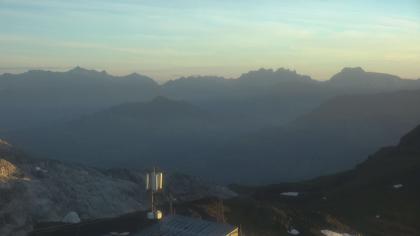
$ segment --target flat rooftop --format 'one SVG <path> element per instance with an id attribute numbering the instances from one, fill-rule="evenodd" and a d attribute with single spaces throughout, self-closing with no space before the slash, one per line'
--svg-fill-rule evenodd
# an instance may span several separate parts
<path id="1" fill-rule="evenodd" d="M 160 222 L 151 226 L 140 232 L 132 235 L 139 236 L 180 236 L 223 236 L 228 235 L 235 231 L 238 228 L 228 224 L 209 221 L 195 218 L 187 217 L 179 215 L 172 215 L 163 218 Z"/>
<path id="2" fill-rule="evenodd" d="M 165 216 L 161 221 L 146 219 L 146 212 L 135 212 L 117 217 L 100 219 L 85 221 L 75 224 L 69 224 L 54 222 L 38 224 L 28 236 L 50 236 L 54 235 L 67 236 L 83 236 L 81 235 L 96 236 L 124 235 L 135 236 L 221 236 L 226 236 L 238 231 L 237 227 L 227 224 L 178 215 L 173 215 Z"/>

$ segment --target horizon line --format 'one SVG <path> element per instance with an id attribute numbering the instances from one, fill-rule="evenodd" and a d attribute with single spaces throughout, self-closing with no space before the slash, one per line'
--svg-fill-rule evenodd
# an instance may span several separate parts
<path id="1" fill-rule="evenodd" d="M 147 77 L 160 84 L 167 83 L 165 82 L 176 80 L 183 78 L 202 77 L 216 77 L 224 79 L 239 79 L 243 75 L 250 72 L 254 72 L 262 70 L 270 70 L 274 72 L 282 70 L 290 71 L 302 76 L 306 76 L 310 77 L 310 79 L 321 82 L 328 81 L 335 75 L 347 68 L 355 69 L 359 68 L 368 73 L 378 73 L 392 75 L 397 77 L 403 80 L 420 80 L 420 76 L 416 78 L 410 78 L 402 77 L 396 74 L 387 73 L 375 71 L 370 71 L 366 70 L 361 66 L 348 66 L 342 67 L 342 69 L 332 75 L 327 79 L 316 79 L 309 74 L 299 73 L 298 70 L 285 67 L 269 68 L 265 67 L 261 67 L 257 69 L 252 69 L 245 72 L 240 73 L 239 76 L 233 77 L 211 74 L 200 74 L 178 75 L 173 79 L 161 80 L 157 79 L 153 76 L 150 76 L 146 73 L 135 71 L 128 73 L 120 74 L 110 73 L 106 70 L 96 68 L 92 68 L 76 65 L 77 66 L 61 67 L 47 67 L 49 66 L 41 67 L 0 67 L 0 70 L 20 70 L 23 72 L 4 72 L 0 74 L 0 76 L 9 75 L 19 75 L 35 71 L 39 71 L 57 73 L 64 73 L 69 72 L 76 69 L 81 69 L 89 71 L 94 71 L 100 73 L 104 73 L 111 76 L 116 77 L 123 77 L 131 75 L 136 74 Z"/>

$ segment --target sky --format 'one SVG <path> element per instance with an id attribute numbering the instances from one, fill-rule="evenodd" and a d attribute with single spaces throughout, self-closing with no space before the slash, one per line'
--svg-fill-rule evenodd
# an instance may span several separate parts
<path id="1" fill-rule="evenodd" d="M 101 70 L 120 75 L 136 72 L 148 75 L 160 81 L 191 75 L 215 75 L 229 77 L 237 77 L 242 73 L 260 68 L 288 68 L 320 80 L 328 79 L 344 67 L 360 66 L 369 71 L 392 73 L 405 78 L 420 78 L 420 0 L 256 0 L 121 0 L 0 0 L 0 73 L 17 73 L 32 69 L 63 71 L 76 66 Z"/>

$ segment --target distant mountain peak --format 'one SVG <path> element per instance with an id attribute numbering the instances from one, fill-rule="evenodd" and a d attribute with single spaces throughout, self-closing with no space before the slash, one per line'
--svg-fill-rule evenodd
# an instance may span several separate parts
<path id="1" fill-rule="evenodd" d="M 179 80 L 224 80 L 225 78 L 220 76 L 204 75 L 193 75 L 189 76 L 184 77 L 186 76 L 184 76 L 179 78 Z"/>
<path id="2" fill-rule="evenodd" d="M 278 68 L 275 72 L 276 73 L 289 73 L 296 74 L 298 73 L 294 70 L 291 70 L 286 68 L 280 67 L 282 68 Z"/>
<path id="3" fill-rule="evenodd" d="M 260 81 L 272 82 L 287 81 L 285 82 L 298 81 L 312 81 L 311 77 L 305 75 L 301 75 L 296 72 L 296 71 L 288 69 L 282 68 L 278 68 L 277 70 L 261 68 L 260 69 L 252 71 L 250 71 L 241 75 L 239 79 L 249 81 L 257 81 L 262 82 Z"/>
<path id="4" fill-rule="evenodd" d="M 341 71 L 340 73 L 364 73 L 367 71 L 363 70 L 363 68 L 359 67 L 358 67 L 344 67 Z"/>
<path id="5" fill-rule="evenodd" d="M 344 87 L 357 87 L 365 89 L 369 88 L 372 89 L 397 89 L 403 85 L 400 83 L 401 79 L 397 76 L 383 73 L 369 72 L 365 71 L 360 67 L 345 67 L 338 73 L 331 77 L 328 83 Z"/>
<path id="6" fill-rule="evenodd" d="M 96 70 L 83 68 L 79 66 L 77 66 L 72 69 L 68 71 L 69 73 L 82 74 L 102 74 L 106 75 L 108 73 L 104 70 L 100 72 Z"/>
<path id="7" fill-rule="evenodd" d="M 133 73 L 132 73 L 126 76 L 129 77 L 137 77 L 141 76 L 139 73 L 135 72 Z"/>
<path id="8" fill-rule="evenodd" d="M 149 77 L 146 76 L 135 72 L 130 74 L 129 74 L 122 77 L 122 78 L 131 79 L 144 79 Z"/>
<path id="9" fill-rule="evenodd" d="M 69 72 L 82 72 L 87 70 L 79 66 L 77 66 L 73 68 L 68 71 Z"/>

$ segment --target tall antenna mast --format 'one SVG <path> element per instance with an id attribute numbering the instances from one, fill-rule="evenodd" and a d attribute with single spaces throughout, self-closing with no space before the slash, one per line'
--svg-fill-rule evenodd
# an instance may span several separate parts
<path id="1" fill-rule="evenodd" d="M 154 197 L 155 193 L 161 192 L 163 189 L 163 173 L 161 172 L 156 172 L 156 168 L 153 168 L 153 171 L 146 174 L 146 191 L 150 191 L 150 205 L 151 211 L 147 213 L 147 218 L 153 220 L 157 220 L 161 219 L 163 215 L 161 211 L 156 209 L 156 205 Z"/>

